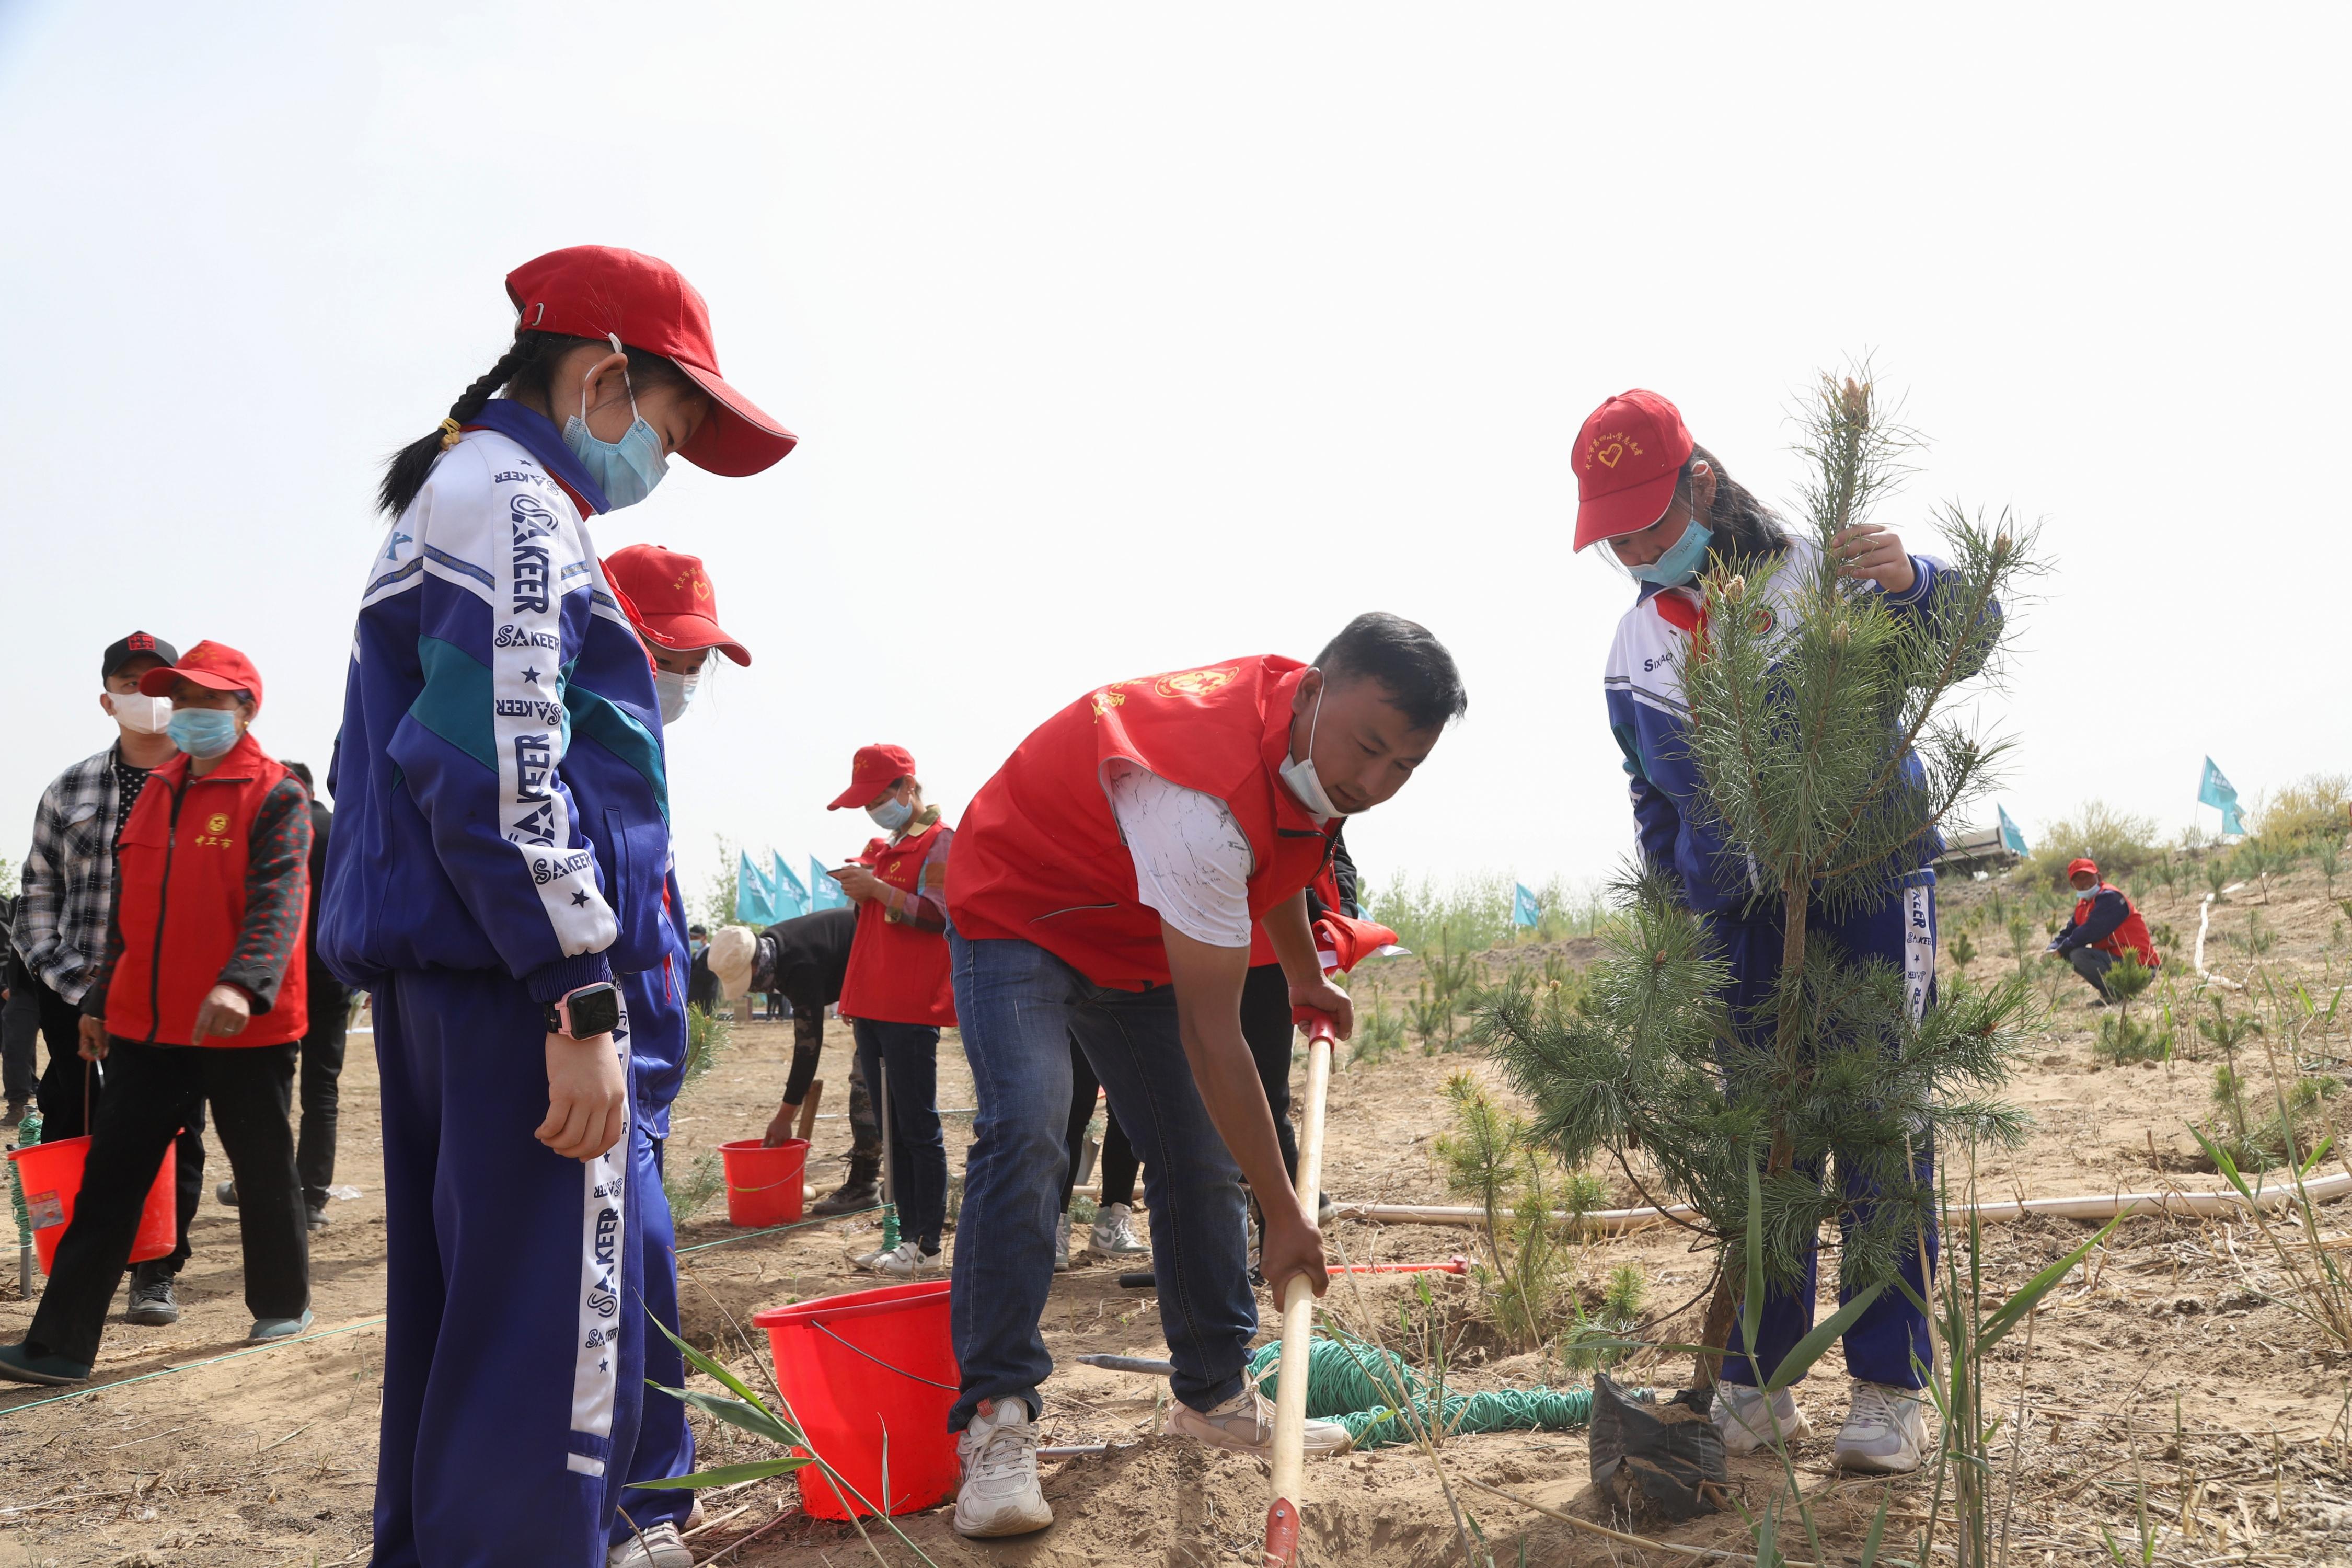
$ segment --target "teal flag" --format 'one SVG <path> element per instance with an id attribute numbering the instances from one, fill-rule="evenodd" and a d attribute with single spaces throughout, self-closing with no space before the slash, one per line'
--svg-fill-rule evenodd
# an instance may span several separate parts
<path id="1" fill-rule="evenodd" d="M 2019 828 L 2003 807 L 1997 806 L 2000 841 L 2003 847 L 2011 852 L 2022 856 L 2030 853 L 2027 843 Z"/>
<path id="2" fill-rule="evenodd" d="M 780 918 L 775 910 L 775 891 L 769 879 L 745 851 L 740 856 L 735 915 L 740 923 L 759 929 L 772 924 Z"/>
<path id="3" fill-rule="evenodd" d="M 1511 921 L 1514 927 L 1534 927 L 1539 924 L 1540 910 L 1536 895 L 1523 885 L 1515 883 Z"/>
<path id="4" fill-rule="evenodd" d="M 810 899 L 808 891 L 780 854 L 773 854 L 771 884 L 774 891 L 778 920 L 794 919 L 810 912 Z"/>
<path id="5" fill-rule="evenodd" d="M 2198 795 L 2199 803 L 2216 806 L 2222 814 L 2222 831 L 2226 834 L 2243 835 L 2246 830 L 2239 813 L 2238 794 L 2234 787 L 2210 757 L 2205 758 Z"/>
<path id="6" fill-rule="evenodd" d="M 820 910 L 847 907 L 851 901 L 837 881 L 826 874 L 825 868 L 813 856 L 810 860 L 811 873 L 809 887 L 812 909 Z"/>

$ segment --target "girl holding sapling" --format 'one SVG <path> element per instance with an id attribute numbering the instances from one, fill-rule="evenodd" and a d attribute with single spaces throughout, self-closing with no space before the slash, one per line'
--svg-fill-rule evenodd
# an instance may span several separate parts
<path id="1" fill-rule="evenodd" d="M 1684 684 L 1687 660 L 1706 656 L 1708 599 L 1697 585 L 1702 574 L 1775 560 L 1781 564 L 1739 604 L 1759 629 L 1795 623 L 1800 598 L 1822 580 L 1825 547 L 1847 592 L 1877 593 L 1897 616 L 1933 616 L 1949 568 L 1907 550 L 1894 531 L 1863 521 L 1832 533 L 1825 544 L 1787 528 L 1691 437 L 1673 403 L 1638 389 L 1608 400 L 1583 424 L 1573 457 L 1580 492 L 1574 548 L 1596 545 L 1638 584 L 1637 598 L 1619 622 L 1603 680 L 1611 728 L 1623 756 L 1643 860 L 1678 884 L 1680 899 L 1704 920 L 1717 956 L 1727 964 L 1730 1016 L 1743 1043 L 1763 1050 L 1774 1033 L 1769 1016 L 1785 950 L 1786 910 L 1741 850 L 1732 846 L 1689 745 L 1693 710 Z M 1850 1415 L 1837 1438 L 1834 1462 L 1849 1469 L 1894 1474 L 1916 1468 L 1927 1439 L 1920 1389 L 1930 1355 L 1925 1316 L 1899 1289 L 1885 1289 L 1843 1336 L 1846 1363 L 1854 1382 Z M 1805 925 L 1853 959 L 1882 961 L 1903 977 L 1913 1019 L 1934 1002 L 1936 831 L 1924 824 L 1862 907 L 1811 907 Z M 1801 1282 L 1765 1292 L 1754 1360 L 1737 1348 L 1723 1359 L 1714 1417 L 1734 1453 L 1811 1434 L 1788 1389 L 1766 1398 L 1758 1389 L 1812 1325 L 1815 1250 L 1808 1237 Z M 1878 1190 L 1840 1150 L 1838 1181 L 1855 1212 L 1866 1211 Z M 1898 1270 L 1914 1292 L 1927 1294 L 1917 1242 L 1900 1250 Z M 1924 782 L 1916 755 L 1890 755 L 1904 791 Z M 1918 1180 L 1930 1180 L 1933 1150 L 1923 1142 L 1913 1153 Z M 1933 1227 L 1925 1238 L 1933 1267 Z"/>
<path id="2" fill-rule="evenodd" d="M 517 317 L 513 341 L 430 432 L 394 455 L 379 494 L 391 523 L 376 545 L 362 590 L 332 786 L 341 810 L 326 868 L 318 949 L 341 979 L 373 992 L 382 1093 L 390 1279 L 373 1562 L 383 1568 L 538 1563 L 598 1568 L 613 1552 L 657 1568 L 691 1563 L 683 1542 L 613 1547 L 611 1534 L 640 1415 L 645 1332 L 641 1183 L 628 1153 L 633 1108 L 625 983 L 664 968 L 679 945 L 664 904 L 669 850 L 658 683 L 644 646 L 606 584 L 587 520 L 649 495 L 675 454 L 722 476 L 753 475 L 785 456 L 795 439 L 720 379 L 702 299 L 666 263 L 625 250 L 578 246 L 529 261 L 506 279 Z"/>

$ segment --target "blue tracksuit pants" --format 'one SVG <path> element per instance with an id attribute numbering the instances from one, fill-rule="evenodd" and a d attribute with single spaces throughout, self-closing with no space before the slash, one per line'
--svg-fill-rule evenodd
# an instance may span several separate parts
<path id="1" fill-rule="evenodd" d="M 639 1223 L 635 1233 L 642 1244 L 643 1310 L 676 1332 L 680 1325 L 673 1221 L 663 1186 L 665 1142 L 642 1131 L 647 1119 L 640 1118 L 633 1126 L 631 1146 Z M 616 1469 L 622 1482 L 687 1475 L 694 1468 L 695 1443 L 683 1402 L 647 1387 L 634 1445 Z M 647 1489 L 630 1486 L 619 1495 L 619 1509 L 609 1532 L 613 1545 L 632 1539 L 632 1527 L 642 1532 L 665 1521 L 682 1526 L 694 1503 L 695 1492 L 682 1489 Z M 686 1363 L 675 1344 L 647 1325 L 643 1353 L 644 1378 L 667 1388 L 685 1388 Z"/>
<path id="2" fill-rule="evenodd" d="M 1924 873 L 1921 883 L 1902 888 L 1877 908 L 1834 921 L 1817 909 L 1808 917 L 1808 935 L 1826 936 L 1853 957 L 1874 957 L 1898 967 L 1909 981 L 1914 1016 L 1933 1004 L 1936 921 L 1932 873 Z M 1852 1326 L 1843 1340 L 1848 1372 L 1857 1379 L 1914 1389 L 1923 1385 L 1930 1351 L 1926 1318 L 1901 1291 L 1889 1288 Z M 1716 916 L 1709 921 L 1733 968 L 1729 1001 L 1736 1017 L 1754 1018 L 1767 1003 L 1780 966 L 1784 929 L 1777 909 L 1747 920 Z M 1744 1352 L 1726 1355 L 1721 1374 L 1725 1382 L 1759 1385 L 1812 1327 L 1817 1287 L 1817 1248 L 1808 1247 L 1801 1285 L 1788 1294 L 1769 1290 L 1760 1311 L 1756 1355 L 1765 1370 L 1760 1375 Z M 1845 1196 L 1866 1205 L 1873 1189 L 1839 1160 L 1836 1177 Z M 1902 1258 L 1901 1276 L 1925 1299 L 1927 1289 L 1916 1244 Z M 1915 1171 L 1921 1181 L 1933 1180 L 1933 1147 L 1916 1149 Z M 1927 1268 L 1934 1268 L 1937 1237 L 1932 1226 L 1927 1231 Z M 1769 1026 L 1752 1031 L 1759 1044 L 1769 1037 Z M 1729 1266 L 1738 1267 L 1736 1247 Z"/>
<path id="3" fill-rule="evenodd" d="M 372 1568 L 502 1568 L 520 1563 L 602 1568 L 614 1517 L 614 1458 L 634 1447 L 643 1394 L 640 1249 L 630 1234 L 642 1206 L 629 1139 L 588 1163 L 554 1154 L 532 1136 L 548 1108 L 543 1019 L 522 984 L 497 972 L 399 971 L 373 994 L 382 1089 L 389 1270 L 382 1430 Z"/>

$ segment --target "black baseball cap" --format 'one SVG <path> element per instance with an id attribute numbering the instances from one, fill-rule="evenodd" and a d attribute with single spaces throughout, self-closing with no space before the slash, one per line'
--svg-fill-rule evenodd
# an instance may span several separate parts
<path id="1" fill-rule="evenodd" d="M 167 642 L 143 631 L 136 631 L 108 646 L 103 656 L 101 679 L 110 679 L 134 658 L 144 656 L 159 658 L 165 667 L 177 664 L 180 657 L 178 650 Z"/>

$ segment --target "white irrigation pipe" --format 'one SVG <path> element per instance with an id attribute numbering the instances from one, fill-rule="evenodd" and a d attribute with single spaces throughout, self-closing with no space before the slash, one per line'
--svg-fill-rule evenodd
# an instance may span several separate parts
<path id="1" fill-rule="evenodd" d="M 2231 989 L 2243 989 L 2242 984 L 2206 969 L 2204 963 L 2204 951 L 2211 905 L 2216 896 L 2210 892 L 2200 903 L 2200 921 L 2194 952 L 2193 963 L 2200 976 L 2219 983 Z M 2224 893 L 2239 890 L 2248 884 L 2241 882 L 2222 889 Z"/>
<path id="2" fill-rule="evenodd" d="M 2123 1214 L 2229 1215 L 2244 1212 L 2247 1202 L 2233 1191 L 2193 1192 L 2174 1190 L 1981 1203 L 1972 1206 L 1976 1219 L 1990 1224 L 2036 1215 L 2079 1220 L 2103 1220 Z M 1473 1205 L 1430 1205 L 1338 1203 L 1329 1216 L 1382 1223 L 1484 1226 L 1485 1209 Z M 1696 1219 L 1696 1210 L 1679 1204 L 1662 1209 L 1650 1207 L 1588 1212 L 1580 1215 L 1555 1210 L 1550 1217 L 1559 1222 L 1575 1221 L 1613 1235 L 1664 1219 Z M 2352 1173 L 2340 1173 L 2304 1182 L 2303 1191 L 2314 1205 L 2352 1194 Z M 2279 1208 L 2295 1201 L 2295 1190 L 2291 1186 L 2257 1187 L 2255 1198 L 2265 1208 Z"/>

